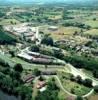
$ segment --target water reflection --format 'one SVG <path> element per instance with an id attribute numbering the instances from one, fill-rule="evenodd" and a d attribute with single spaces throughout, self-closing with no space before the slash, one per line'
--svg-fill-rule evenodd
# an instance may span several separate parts
<path id="1" fill-rule="evenodd" d="M 0 100 L 22 100 L 18 97 L 17 99 L 15 96 L 11 95 L 11 96 L 7 94 L 0 90 Z"/>

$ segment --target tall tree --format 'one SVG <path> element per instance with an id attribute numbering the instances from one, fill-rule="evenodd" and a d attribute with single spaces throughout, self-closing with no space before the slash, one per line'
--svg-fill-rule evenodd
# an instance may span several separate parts
<path id="1" fill-rule="evenodd" d="M 18 65 L 17 63 L 14 67 L 14 70 L 18 72 L 22 72 L 23 70 L 23 69 L 22 65 L 18 63 Z"/>

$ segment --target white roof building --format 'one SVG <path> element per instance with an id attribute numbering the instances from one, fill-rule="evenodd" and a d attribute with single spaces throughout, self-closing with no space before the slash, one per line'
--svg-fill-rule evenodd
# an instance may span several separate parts
<path id="1" fill-rule="evenodd" d="M 18 54 L 18 56 L 24 58 L 28 60 L 32 60 L 32 56 L 28 55 L 28 54 L 21 52 L 23 53 Z"/>
<path id="2" fill-rule="evenodd" d="M 40 90 L 40 92 L 42 92 L 46 90 L 46 87 L 42 87 Z"/>

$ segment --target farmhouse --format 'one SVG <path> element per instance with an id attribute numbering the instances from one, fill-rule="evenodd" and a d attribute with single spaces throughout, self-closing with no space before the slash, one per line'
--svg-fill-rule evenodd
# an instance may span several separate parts
<path id="1" fill-rule="evenodd" d="M 41 58 L 50 59 L 54 59 L 54 57 L 52 57 L 38 53 L 32 52 L 30 51 L 26 52 L 30 55 L 31 55 L 37 58 L 37 57 Z"/>
<path id="2" fill-rule="evenodd" d="M 43 63 L 48 64 L 49 64 L 53 62 L 53 60 L 52 59 L 48 59 L 36 56 L 34 56 L 24 52 L 22 52 L 16 56 L 18 56 L 18 57 L 23 59 L 31 63 L 35 62 L 33 63 L 38 63 L 45 64 Z"/>
<path id="3" fill-rule="evenodd" d="M 41 54 L 36 52 L 32 52 L 28 50 L 22 50 L 21 53 L 20 53 L 17 55 L 18 57 L 27 61 L 31 63 L 35 63 L 39 64 L 37 63 L 42 64 L 50 64 L 61 65 L 65 65 L 65 62 L 61 60 L 54 57 Z"/>
<path id="4" fill-rule="evenodd" d="M 44 81 L 39 81 L 36 87 L 38 88 L 36 89 L 40 89 L 46 85 L 46 82 Z"/>
<path id="5" fill-rule="evenodd" d="M 23 59 L 29 62 L 32 62 L 32 56 L 29 55 L 23 52 L 22 52 L 16 56 L 18 56 L 18 57 Z"/>
<path id="6" fill-rule="evenodd" d="M 42 87 L 40 90 L 40 92 L 42 92 L 46 90 L 46 87 Z"/>
<path id="7" fill-rule="evenodd" d="M 34 81 L 35 76 L 33 74 L 29 74 L 24 77 L 22 79 L 24 83 L 28 83 L 32 81 L 33 79 Z"/>

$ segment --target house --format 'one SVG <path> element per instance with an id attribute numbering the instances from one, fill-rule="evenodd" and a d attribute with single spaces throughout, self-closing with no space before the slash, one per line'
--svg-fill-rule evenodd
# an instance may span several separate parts
<path id="1" fill-rule="evenodd" d="M 29 55 L 23 52 L 22 52 L 17 55 L 17 56 L 22 59 L 31 63 L 32 61 L 32 56 Z"/>
<path id="2" fill-rule="evenodd" d="M 45 55 L 35 52 L 27 51 L 28 54 L 34 56 L 35 58 L 39 57 L 40 58 L 50 59 L 54 59 L 54 57 L 49 56 Z"/>
<path id="3" fill-rule="evenodd" d="M 47 64 L 51 64 L 52 62 L 52 60 L 51 59 L 39 58 L 34 58 L 33 57 L 32 62 L 36 63 Z"/>
<path id="4" fill-rule="evenodd" d="M 22 52 L 17 55 L 18 57 L 23 59 L 29 62 L 34 63 L 32 62 L 36 63 L 47 64 L 51 64 L 53 61 L 54 60 L 49 57 L 44 55 L 42 55 L 39 53 L 27 51 L 26 52 L 24 51 L 20 51 Z"/>
<path id="5" fill-rule="evenodd" d="M 46 83 L 45 81 L 39 81 L 36 87 L 38 88 L 36 89 L 42 89 L 40 88 L 45 87 Z"/>
<path id="6" fill-rule="evenodd" d="M 42 87 L 40 90 L 40 92 L 42 92 L 46 90 L 46 87 Z"/>
<path id="7" fill-rule="evenodd" d="M 22 52 L 17 55 L 18 57 L 23 59 L 31 63 L 44 64 L 50 64 L 61 65 L 65 65 L 65 62 L 59 59 L 55 58 L 51 56 L 44 55 L 36 52 L 32 52 L 28 50 L 25 49 L 20 51 Z"/>
<path id="8" fill-rule="evenodd" d="M 35 77 L 33 74 L 29 74 L 24 77 L 22 79 L 24 83 L 29 83 L 36 78 Z"/>

